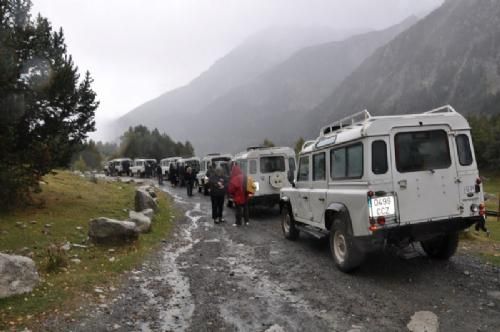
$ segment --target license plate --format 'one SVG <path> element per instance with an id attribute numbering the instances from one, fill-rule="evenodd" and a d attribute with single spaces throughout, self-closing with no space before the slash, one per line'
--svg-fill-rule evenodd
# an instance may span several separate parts
<path id="1" fill-rule="evenodd" d="M 386 196 L 384 197 L 371 198 L 369 201 L 370 216 L 375 217 L 393 215 L 395 214 L 395 205 L 393 196 Z"/>

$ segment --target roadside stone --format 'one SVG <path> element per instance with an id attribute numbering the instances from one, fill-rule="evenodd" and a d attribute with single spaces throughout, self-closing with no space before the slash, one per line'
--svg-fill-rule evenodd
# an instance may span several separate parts
<path id="1" fill-rule="evenodd" d="M 412 332 L 437 332 L 439 328 L 438 318 L 433 312 L 427 311 L 418 311 L 411 317 L 411 321 L 407 325 L 408 330 Z"/>
<path id="2" fill-rule="evenodd" d="M 130 211 L 129 212 L 129 220 L 135 224 L 139 232 L 144 233 L 150 232 L 151 230 L 151 219 L 140 212 Z"/>
<path id="3" fill-rule="evenodd" d="M 135 223 L 128 221 L 120 221 L 102 217 L 100 218 L 90 220 L 89 225 L 89 232 L 88 234 L 91 240 L 96 243 L 122 243 L 137 240 L 139 233 Z"/>
<path id="4" fill-rule="evenodd" d="M 77 258 L 74 258 L 69 261 L 71 262 L 78 265 L 79 264 L 81 263 L 81 260 Z"/>
<path id="5" fill-rule="evenodd" d="M 136 189 L 135 196 L 135 211 L 139 212 L 148 209 L 153 209 L 154 211 L 158 211 L 158 205 L 157 203 L 151 195 L 143 188 L 138 188 L 140 189 Z"/>
<path id="6" fill-rule="evenodd" d="M 487 295 L 490 297 L 496 300 L 499 300 L 500 302 L 500 291 L 489 291 L 488 290 Z"/>
<path id="7" fill-rule="evenodd" d="M 141 212 L 141 213 L 150 218 L 153 218 L 154 214 L 155 213 L 153 209 L 146 209 L 142 211 Z"/>
<path id="8" fill-rule="evenodd" d="M 27 257 L 14 255 L 9 255 L 0 253 L 0 298 L 5 298 L 14 295 L 31 292 L 33 289 L 40 281 L 36 266 L 33 260 Z"/>
<path id="9" fill-rule="evenodd" d="M 37 224 L 37 221 L 36 220 L 32 220 L 31 222 L 30 220 L 30 224 Z"/>
<path id="10" fill-rule="evenodd" d="M 52 226 L 52 224 L 45 224 L 44 227 L 47 228 L 51 228 Z"/>
<path id="11" fill-rule="evenodd" d="M 66 242 L 65 244 L 61 246 L 61 249 L 65 251 L 69 251 L 71 248 L 71 244 L 70 242 Z"/>
<path id="12" fill-rule="evenodd" d="M 469 276 L 472 274 L 470 272 L 466 270 L 465 272 L 464 270 L 464 275 Z"/>

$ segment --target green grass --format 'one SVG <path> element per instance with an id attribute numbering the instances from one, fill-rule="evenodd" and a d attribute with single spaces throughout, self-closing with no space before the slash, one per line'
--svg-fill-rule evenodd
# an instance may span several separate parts
<path id="1" fill-rule="evenodd" d="M 76 255 L 81 261 L 80 265 L 70 262 L 67 267 L 52 273 L 47 272 L 47 247 L 52 244 L 61 245 L 67 241 L 87 245 L 88 222 L 92 218 L 103 216 L 125 220 L 129 213 L 123 209 L 132 209 L 134 205 L 134 186 L 121 183 L 100 181 L 96 184 L 66 171 L 62 171 L 57 174 L 45 177 L 42 193 L 35 196 L 35 200 L 43 203 L 6 214 L 0 215 L 0 252 L 18 254 L 31 254 L 41 274 L 42 282 L 32 293 L 0 300 L 0 330 L 22 326 L 35 327 L 37 321 L 60 311 L 69 312 L 78 307 L 89 298 L 94 299 L 99 295 L 94 292 L 95 287 L 109 287 L 118 282 L 121 273 L 134 267 L 166 237 L 170 229 L 173 212 L 168 198 L 164 194 L 159 193 L 160 212 L 154 216 L 153 231 L 148 234 L 142 234 L 139 240 L 128 246 L 90 246 L 84 249 L 72 248 L 68 254 L 68 260 Z M 18 222 L 25 224 L 26 228 L 19 227 Z M 50 224 L 50 229 L 44 226 Z M 112 263 L 110 257 L 115 259 Z M 43 234 L 48 230 L 49 234 Z"/>
<path id="2" fill-rule="evenodd" d="M 492 264 L 500 266 L 500 221 L 497 221 L 497 217 L 488 217 L 486 225 L 491 234 L 488 238 L 485 233 L 481 232 L 477 233 L 471 229 L 468 235 L 464 237 L 465 245 L 469 247 L 484 260 Z M 483 187 L 485 192 L 491 194 L 498 196 L 500 192 L 500 173 L 481 174 L 484 176 Z M 492 199 L 485 202 L 487 209 L 497 211 L 498 209 L 498 199 Z"/>

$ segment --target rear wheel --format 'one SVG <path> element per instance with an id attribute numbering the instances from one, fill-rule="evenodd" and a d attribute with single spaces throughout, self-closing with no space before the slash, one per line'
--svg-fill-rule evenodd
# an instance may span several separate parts
<path id="1" fill-rule="evenodd" d="M 432 258 L 444 260 L 448 259 L 454 255 L 457 249 L 459 240 L 459 232 L 453 232 L 448 234 L 435 237 L 429 240 L 421 241 L 421 245 L 423 249 L 428 256 Z"/>
<path id="2" fill-rule="evenodd" d="M 295 221 L 292 214 L 290 207 L 287 205 L 283 207 L 282 212 L 281 224 L 283 233 L 286 239 L 291 240 L 293 241 L 298 239 L 300 232 L 295 226 Z"/>
<path id="3" fill-rule="evenodd" d="M 332 226 L 330 233 L 330 249 L 336 265 L 342 272 L 350 272 L 359 267 L 362 263 L 364 259 L 364 253 L 362 252 L 355 246 L 353 237 L 346 232 L 346 224 L 340 220 L 336 220 Z"/>

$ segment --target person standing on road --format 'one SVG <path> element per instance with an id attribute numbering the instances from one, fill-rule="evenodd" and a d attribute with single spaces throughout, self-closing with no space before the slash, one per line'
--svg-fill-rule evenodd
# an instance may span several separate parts
<path id="1" fill-rule="evenodd" d="M 193 196 L 194 175 L 194 174 L 191 167 L 187 167 L 187 168 L 184 174 L 184 180 L 187 190 L 187 194 L 189 197 Z"/>
<path id="2" fill-rule="evenodd" d="M 236 163 L 231 170 L 231 176 L 228 188 L 228 192 L 233 199 L 235 204 L 235 214 L 236 220 L 233 226 L 241 226 L 241 222 L 242 216 L 246 225 L 249 226 L 249 216 L 248 201 L 249 195 L 247 191 L 247 178 L 242 172 L 239 166 Z"/>
<path id="3" fill-rule="evenodd" d="M 160 164 L 157 164 L 156 168 L 156 172 L 158 179 L 158 183 L 159 185 L 163 185 L 163 173 L 162 168 Z"/>
<path id="4" fill-rule="evenodd" d="M 215 224 L 225 221 L 223 217 L 223 210 L 226 192 L 227 184 L 227 179 L 221 167 L 217 167 L 214 174 L 209 178 L 209 183 L 210 193 L 212 205 L 212 217 Z"/>
<path id="5" fill-rule="evenodd" d="M 169 167 L 169 179 L 171 183 L 171 184 L 174 188 L 176 186 L 177 178 L 177 174 L 176 165 L 175 167 L 174 163 L 171 163 Z"/>

